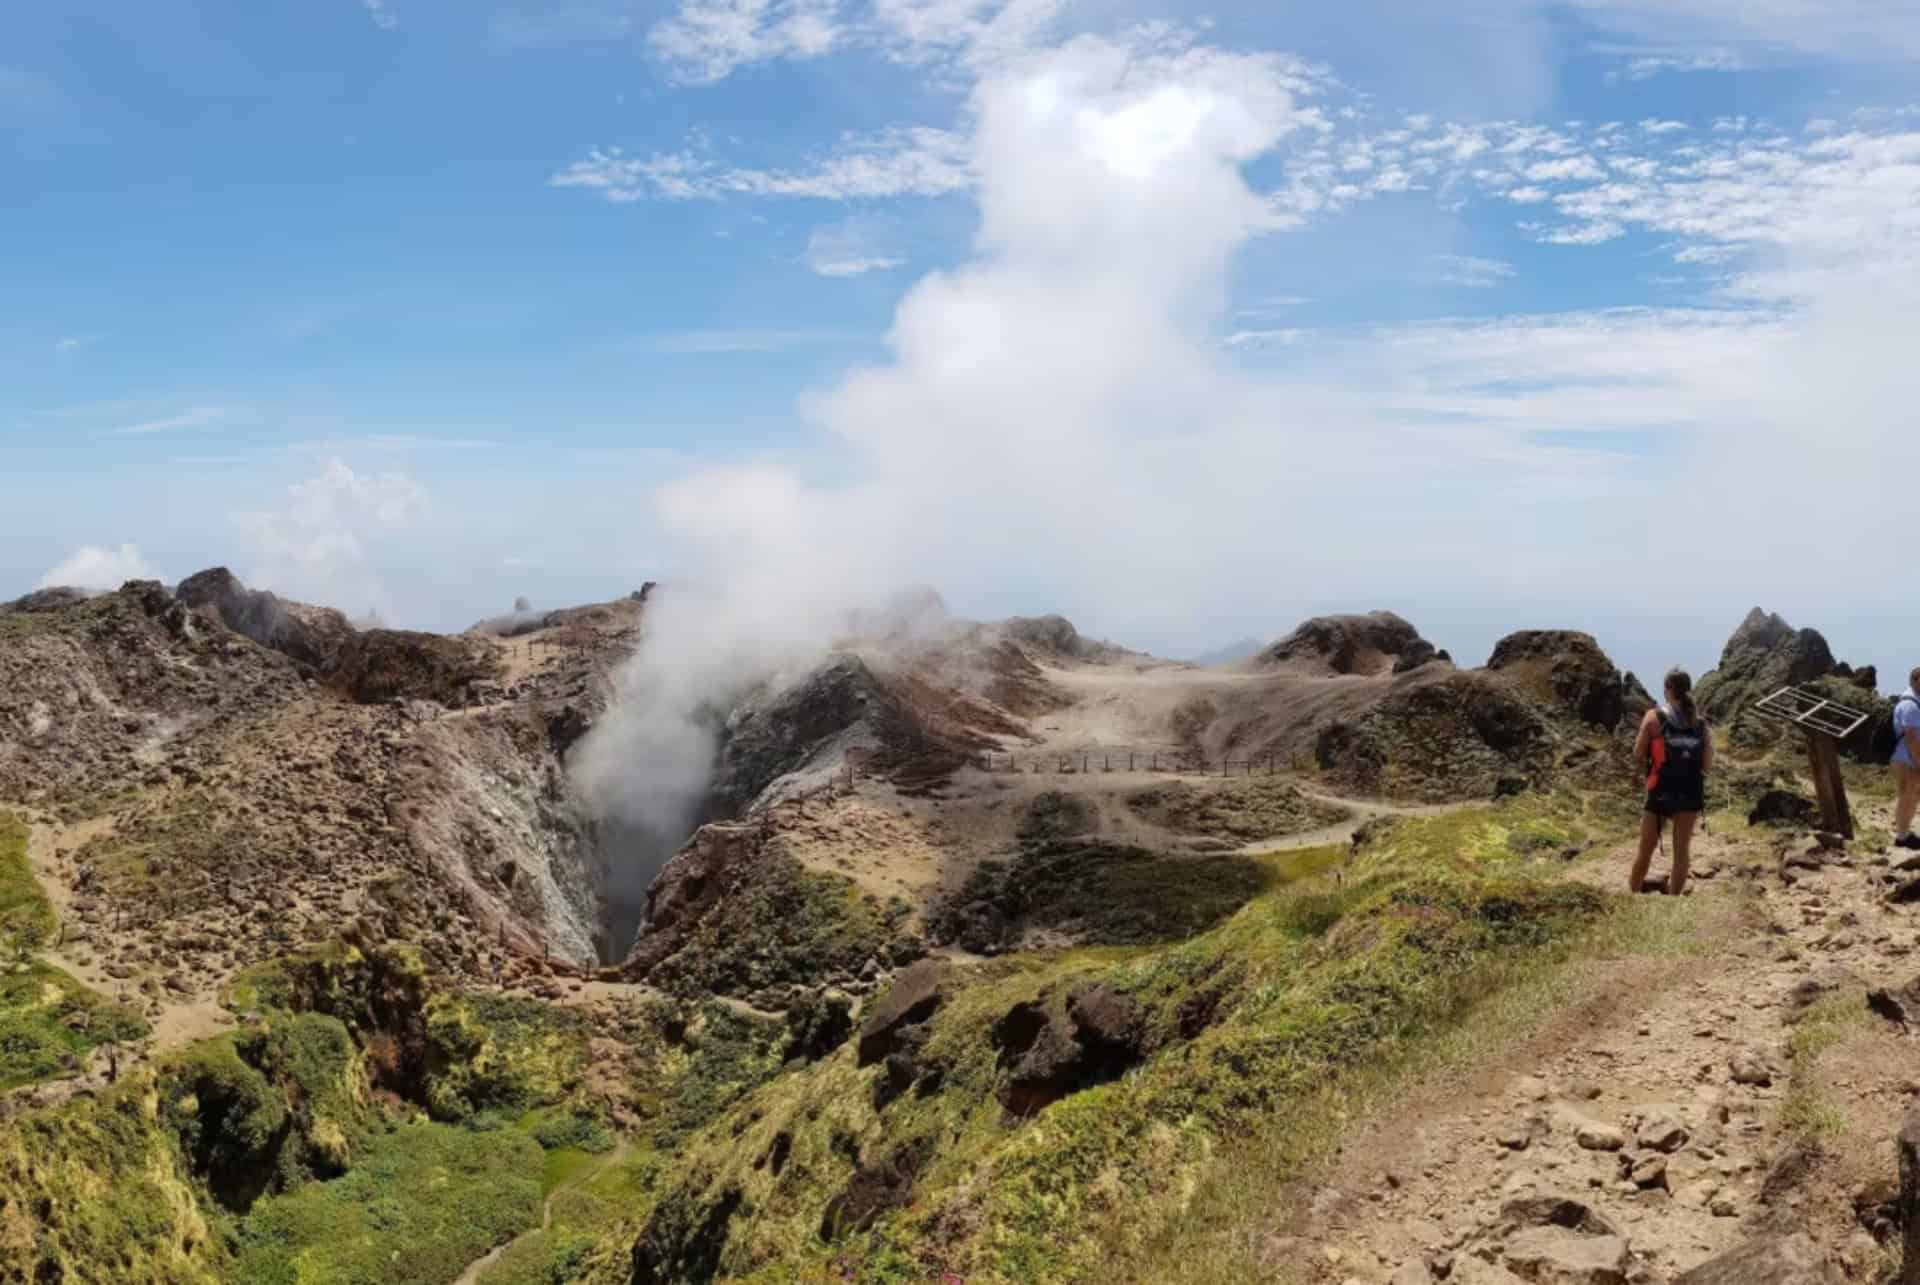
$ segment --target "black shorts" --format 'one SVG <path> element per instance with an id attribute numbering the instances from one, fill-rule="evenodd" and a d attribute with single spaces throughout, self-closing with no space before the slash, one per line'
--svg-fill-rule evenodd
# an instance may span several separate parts
<path id="1" fill-rule="evenodd" d="M 1693 791 L 1656 790 L 1647 794 L 1644 811 L 1662 817 L 1670 817 L 1680 814 L 1704 812 L 1704 786 Z"/>

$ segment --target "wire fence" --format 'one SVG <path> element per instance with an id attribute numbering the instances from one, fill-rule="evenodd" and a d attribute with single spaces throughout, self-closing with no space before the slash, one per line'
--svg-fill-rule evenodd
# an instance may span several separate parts
<path id="1" fill-rule="evenodd" d="M 971 757 L 973 766 L 990 773 L 1063 775 L 1107 773 L 1150 773 L 1207 776 L 1244 776 L 1280 774 L 1294 768 L 1290 758 L 1276 753 L 1241 758 L 1227 757 L 1211 760 L 1191 751 L 1158 749 L 1110 748 L 1067 752 L 981 752 Z"/>

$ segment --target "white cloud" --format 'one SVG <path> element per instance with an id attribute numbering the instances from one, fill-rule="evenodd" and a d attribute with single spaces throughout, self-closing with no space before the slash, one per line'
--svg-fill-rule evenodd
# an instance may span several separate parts
<path id="1" fill-rule="evenodd" d="M 1696 50 L 1637 54 L 1628 60 L 1624 73 L 1628 80 L 1641 81 L 1661 74 L 1715 71 L 1724 72 L 1746 70 L 1750 65 L 1748 60 L 1735 50 L 1724 48 L 1708 48 Z"/>
<path id="2" fill-rule="evenodd" d="M 99 341 L 105 335 L 97 333 L 62 337 L 55 342 L 54 349 L 57 354 L 65 355 L 78 351 Z"/>
<path id="3" fill-rule="evenodd" d="M 1675 56 L 1683 50 L 1703 55 L 1752 48 L 1823 57 L 1880 58 L 1920 56 L 1920 13 L 1910 4 L 1881 0 L 1569 0 L 1573 8 L 1609 30 L 1641 36 L 1655 43 L 1655 56 Z"/>
<path id="4" fill-rule="evenodd" d="M 360 0 L 363 6 L 375 26 L 382 30 L 392 30 L 397 28 L 399 24 L 398 16 L 389 6 L 385 0 Z"/>
<path id="5" fill-rule="evenodd" d="M 160 578 L 133 543 L 124 543 L 116 549 L 91 546 L 82 547 L 49 571 L 39 581 L 35 588 L 69 587 L 101 591 L 117 589 L 127 581 Z"/>
<path id="6" fill-rule="evenodd" d="M 1558 181 L 1597 181 L 1606 177 L 1605 172 L 1590 156 L 1580 155 L 1572 157 L 1540 162 L 1527 166 L 1523 172 L 1525 178 L 1534 183 Z"/>
<path id="7" fill-rule="evenodd" d="M 368 560 L 371 546 L 407 531 L 423 516 L 429 499 L 423 486 L 401 473 L 359 474 L 340 459 L 333 459 L 316 475 L 286 487 L 282 504 L 273 509 L 236 511 L 231 515 L 254 561 L 247 580 L 293 597 L 326 604 L 374 600 L 380 593 Z"/>
<path id="8" fill-rule="evenodd" d="M 1685 122 L 1650 118 L 1640 121 L 1640 129 L 1645 133 L 1658 135 L 1688 130 L 1689 126 Z"/>
<path id="9" fill-rule="evenodd" d="M 1440 255 L 1435 257 L 1441 282 L 1472 288 L 1490 288 L 1514 277 L 1517 271 L 1512 264 L 1501 260 L 1457 255 Z"/>
<path id="10" fill-rule="evenodd" d="M 853 277 L 903 266 L 907 259 L 894 248 L 898 233 L 892 223 L 872 216 L 857 216 L 841 222 L 813 229 L 809 236 L 805 258 L 808 265 L 816 274 L 829 277 Z"/>
<path id="11" fill-rule="evenodd" d="M 782 58 L 809 59 L 828 53 L 842 37 L 837 0 L 683 0 L 676 14 L 653 27 L 647 39 L 683 80 L 711 82 L 721 80 L 741 66 Z"/>
<path id="12" fill-rule="evenodd" d="M 693 151 L 659 154 L 643 159 L 629 157 L 619 148 L 596 149 L 550 178 L 550 186 L 596 191 L 612 202 L 627 203 L 655 197 L 675 200 L 708 199 L 736 196 L 839 200 L 945 195 L 965 190 L 972 180 L 966 165 L 967 145 L 964 135 L 932 127 L 897 127 L 871 134 L 845 136 L 832 152 L 812 164 L 794 169 L 729 167 Z"/>
<path id="13" fill-rule="evenodd" d="M 180 413 L 162 416 L 104 430 L 108 436 L 141 436 L 182 430 L 208 427 L 228 419 L 232 413 L 230 408 L 219 406 L 197 406 Z"/>

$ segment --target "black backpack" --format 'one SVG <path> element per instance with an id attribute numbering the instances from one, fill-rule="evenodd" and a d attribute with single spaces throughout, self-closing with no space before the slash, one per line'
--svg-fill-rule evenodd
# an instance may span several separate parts
<path id="1" fill-rule="evenodd" d="M 1704 786 L 1703 760 L 1706 741 L 1705 723 L 1697 719 L 1692 725 L 1681 725 L 1672 721 L 1665 710 L 1659 710 L 1658 714 L 1665 753 L 1658 772 L 1657 788 L 1658 792 L 1688 795 L 1699 792 Z"/>

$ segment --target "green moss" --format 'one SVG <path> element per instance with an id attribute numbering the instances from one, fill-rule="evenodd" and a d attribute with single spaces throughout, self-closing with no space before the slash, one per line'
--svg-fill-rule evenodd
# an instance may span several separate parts
<path id="1" fill-rule="evenodd" d="M 363 1160 L 346 1176 L 262 1199 L 238 1226 L 235 1280 L 243 1285 L 445 1285 L 475 1259 L 538 1221 L 540 1155 L 534 1141 L 514 1131 L 476 1132 L 432 1123 L 416 1123 L 374 1137 Z"/>
<path id="2" fill-rule="evenodd" d="M 775 1075 L 783 1065 L 787 1036 L 785 1021 L 757 1017 L 716 1001 L 704 1005 L 685 1035 L 690 1051 L 678 1073 L 656 1132 L 656 1143 L 665 1151 L 707 1123 L 748 1092 Z"/>
<path id="3" fill-rule="evenodd" d="M 491 994 L 441 997 L 430 1004 L 426 1021 L 427 1053 L 426 1102 L 437 1119 L 460 1120 L 484 1110 L 504 1110 L 515 1114 L 563 1100 L 578 1084 L 585 1065 L 589 1027 L 579 1014 L 538 1000 Z"/>
<path id="4" fill-rule="evenodd" d="M 0 812 L 0 1092 L 77 1071 L 84 1056 L 99 1045 L 139 1039 L 148 1029 L 136 1014 L 104 999 L 65 972 L 34 958 L 32 953 L 53 939 L 57 923 L 50 904 L 32 872 L 27 855 L 28 829 L 24 821 L 13 813 Z"/>
<path id="5" fill-rule="evenodd" d="M 134 1013 L 106 1000 L 64 972 L 37 961 L 14 963 L 0 973 L 0 1092 L 77 1071 L 84 1056 L 101 1045 L 134 1041 L 145 1036 L 149 1027 Z"/>
<path id="6" fill-rule="evenodd" d="M 1271 776 L 1229 778 L 1204 786 L 1177 781 L 1140 790 L 1126 796 L 1127 808 L 1154 824 L 1174 832 L 1246 843 L 1289 835 L 1331 825 L 1352 815 L 1349 810 L 1307 798 L 1288 780 Z"/>
<path id="7" fill-rule="evenodd" d="M 1521 960 L 1553 959 L 1603 918 L 1608 902 L 1592 888 L 1548 879 L 1529 851 L 1584 839 L 1584 802 L 1534 798 L 1403 824 L 1373 837 L 1357 854 L 1333 846 L 1266 861 L 1244 906 L 1183 939 L 1010 956 L 963 970 L 913 1058 L 918 1080 L 907 1093 L 874 1097 L 879 1068 L 858 1068 L 851 1047 L 807 1068 L 774 1077 L 680 1143 L 645 1219 L 623 1220 L 617 1235 L 655 1246 L 661 1262 L 715 1261 L 721 1277 L 770 1282 L 827 1274 L 863 1281 L 912 1281 L 942 1269 L 981 1283 L 1097 1280 L 1168 1224 L 1229 1141 L 1316 1101 L 1344 1077 L 1364 1075 L 1456 1017 Z M 1147 1059 L 1134 1071 L 1056 1101 L 1028 1123 L 1008 1118 L 998 1100 L 1006 1074 L 994 1043 L 996 1025 L 1018 1003 L 1056 1007 L 1060 996 L 1094 981 L 1129 996 L 1139 1008 Z M 906 1205 L 829 1247 L 817 1235 L 823 1208 L 856 1169 L 929 1136 L 939 1142 Z M 1084 870 L 1077 889 L 1084 905 L 1097 902 Z"/>
<path id="8" fill-rule="evenodd" d="M 712 994 L 745 997 L 792 984 L 814 985 L 836 973 L 857 973 L 869 958 L 882 956 L 908 910 L 903 904 L 883 905 L 841 875 L 809 870 L 790 858 L 770 855 L 752 877 L 702 917 L 689 942 L 650 974 L 648 982 L 674 995 L 693 1000 Z"/>
<path id="9" fill-rule="evenodd" d="M 28 827 L 19 816 L 0 811 L 0 956 L 18 955 L 39 947 L 52 937 L 56 925 L 53 910 L 32 872 L 27 853 Z"/>
<path id="10" fill-rule="evenodd" d="M 208 1285 L 227 1279 L 225 1245 L 181 1161 L 149 1078 L 126 1082 L 96 1097 L 78 1097 L 58 1108 L 24 1113 L 0 1125 L 0 1278 L 42 1281 L 164 1281 L 181 1285 Z"/>

